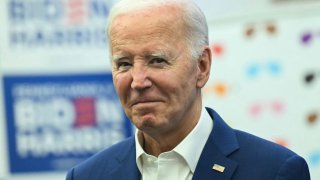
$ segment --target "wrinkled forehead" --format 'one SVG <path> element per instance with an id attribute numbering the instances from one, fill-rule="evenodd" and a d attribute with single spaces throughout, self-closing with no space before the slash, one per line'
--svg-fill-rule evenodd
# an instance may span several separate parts
<path id="1" fill-rule="evenodd" d="M 160 27 L 169 29 L 170 28 L 183 28 L 181 27 L 177 27 L 177 25 L 182 25 L 183 19 L 183 12 L 181 7 L 176 5 L 172 5 L 167 5 L 155 6 L 147 7 L 134 11 L 124 12 L 116 15 L 109 23 L 109 36 L 111 36 L 111 32 L 118 28 L 122 28 L 124 27 L 128 28 L 129 26 L 131 27 L 134 25 L 147 26 L 151 27 L 154 26 L 158 26 Z"/>
<path id="2" fill-rule="evenodd" d="M 179 40 L 176 38 L 184 38 L 185 36 L 184 31 L 181 14 L 180 10 L 176 7 L 166 6 L 159 7 L 155 7 L 134 12 L 126 13 L 117 16 L 111 24 L 111 28 L 109 33 L 109 37 L 111 46 L 115 45 L 120 41 L 133 41 L 138 39 L 142 40 L 145 39 L 146 41 L 154 39 L 158 39 L 159 40 L 163 39 L 167 41 L 170 40 Z"/>
<path id="3" fill-rule="evenodd" d="M 108 19 L 107 26 L 108 33 L 109 32 L 111 25 L 112 27 L 113 22 L 117 17 L 125 14 L 129 15 L 133 15 L 137 13 L 144 13 L 144 12 L 148 13 L 148 11 L 152 11 L 155 15 L 157 13 L 159 14 L 166 13 L 171 10 L 171 13 L 177 12 L 179 15 L 179 10 L 180 12 L 183 8 L 184 10 L 182 3 L 176 0 L 160 0 L 162 1 L 156 0 L 146 0 L 148 1 L 142 0 L 137 0 L 133 1 L 129 0 L 125 1 L 126 0 L 123 0 L 119 2 L 111 9 Z"/>

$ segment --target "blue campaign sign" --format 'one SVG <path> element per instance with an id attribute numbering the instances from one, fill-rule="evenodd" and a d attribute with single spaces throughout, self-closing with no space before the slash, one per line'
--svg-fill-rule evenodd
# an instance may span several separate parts
<path id="1" fill-rule="evenodd" d="M 111 145 L 127 137 L 132 135 L 132 127 L 125 115 L 114 89 L 111 74 L 100 74 L 64 75 L 4 76 L 4 91 L 5 101 L 10 168 L 11 173 L 20 173 L 46 171 L 64 171 L 92 155 L 98 151 Z"/>
<path id="2" fill-rule="evenodd" d="M 109 14 L 110 9 L 115 0 L 33 0 L 7 0 L 8 18 L 10 25 L 9 33 L 8 35 L 11 47 L 19 48 L 41 48 L 56 47 L 63 48 L 63 46 L 84 47 L 98 47 L 105 48 L 106 44 L 105 27 L 106 20 Z"/>

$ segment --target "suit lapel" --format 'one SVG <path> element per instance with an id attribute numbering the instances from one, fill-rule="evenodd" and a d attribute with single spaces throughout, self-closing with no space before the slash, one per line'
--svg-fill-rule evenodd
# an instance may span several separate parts
<path id="1" fill-rule="evenodd" d="M 214 126 L 212 131 L 204 148 L 197 165 L 193 178 L 193 180 L 211 179 L 218 180 L 230 179 L 238 166 L 237 162 L 234 161 L 228 158 L 228 155 L 237 150 L 239 147 L 234 131 L 230 128 L 214 110 L 207 108 L 208 111 L 211 117 L 214 121 Z M 215 164 L 217 168 L 212 169 Z M 224 167 L 224 169 L 219 169 Z"/>
<path id="2" fill-rule="evenodd" d="M 112 164 L 113 170 L 107 169 L 106 167 L 106 169 L 100 177 L 101 180 L 103 179 L 107 179 L 128 180 L 140 180 L 141 176 L 136 164 L 136 159 L 135 142 L 133 137 L 127 149 L 121 154 L 117 157 L 116 157 L 118 164 Z"/>

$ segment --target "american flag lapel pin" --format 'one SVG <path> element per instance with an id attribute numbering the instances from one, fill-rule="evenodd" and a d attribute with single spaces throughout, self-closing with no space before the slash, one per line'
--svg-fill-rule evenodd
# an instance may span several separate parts
<path id="1" fill-rule="evenodd" d="M 212 168 L 212 169 L 217 171 L 223 173 L 225 169 L 225 167 L 217 164 L 214 164 Z"/>

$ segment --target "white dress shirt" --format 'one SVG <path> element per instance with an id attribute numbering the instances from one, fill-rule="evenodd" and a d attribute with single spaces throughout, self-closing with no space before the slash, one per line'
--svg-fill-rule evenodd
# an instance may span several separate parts
<path id="1" fill-rule="evenodd" d="M 203 106 L 201 113 L 200 118 L 198 122 L 194 128 L 174 149 L 168 152 L 163 152 L 157 157 L 147 154 L 142 147 L 141 143 L 144 140 L 138 141 L 138 130 L 135 134 L 136 154 L 136 160 L 137 166 L 142 176 L 141 177 L 142 180 L 191 180 L 195 171 L 196 167 L 201 154 L 206 142 L 212 130 L 213 126 L 213 122 L 210 116 L 205 108 Z"/>

